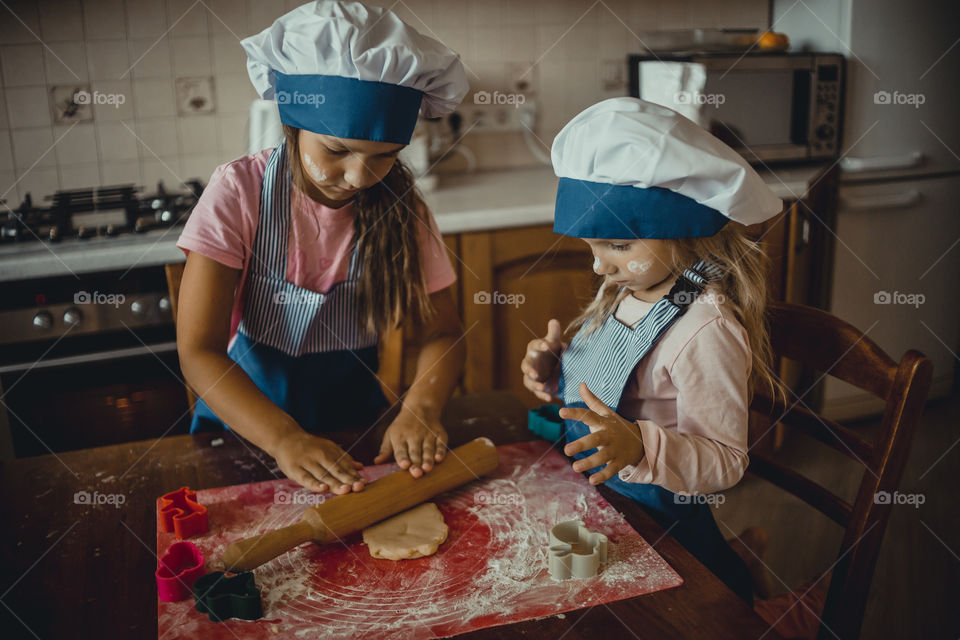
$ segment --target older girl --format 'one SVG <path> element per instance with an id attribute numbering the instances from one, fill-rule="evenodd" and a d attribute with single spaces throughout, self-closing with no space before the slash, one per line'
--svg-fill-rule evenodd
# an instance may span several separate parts
<path id="1" fill-rule="evenodd" d="M 452 111 L 468 90 L 458 54 L 418 33 L 389 11 L 356 3 L 326 1 L 304 5 L 283 16 L 264 32 L 243 41 L 251 80 L 262 98 L 277 100 L 285 136 L 278 148 L 235 160 L 216 169 L 178 242 L 188 256 L 180 294 L 177 344 L 186 381 L 199 395 L 191 431 L 229 427 L 272 455 L 285 475 L 311 489 L 341 493 L 363 489 L 357 461 L 322 434 L 336 428 L 371 425 L 388 406 L 376 377 L 378 334 L 408 319 L 423 329 L 417 376 L 383 439 L 377 463 L 392 457 L 417 478 L 443 459 L 447 437 L 438 417 L 462 370 L 464 355 L 460 324 L 449 288 L 455 276 L 437 229 L 397 154 L 409 142 L 419 112 L 433 117 Z"/>

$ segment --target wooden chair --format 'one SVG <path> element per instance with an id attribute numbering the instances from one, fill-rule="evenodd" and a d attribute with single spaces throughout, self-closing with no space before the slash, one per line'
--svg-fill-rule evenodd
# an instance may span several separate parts
<path id="1" fill-rule="evenodd" d="M 378 374 L 385 395 L 391 403 L 397 398 L 402 388 L 406 363 L 405 358 L 404 335 L 402 330 L 394 330 L 381 337 L 379 348 L 380 352 L 380 367 Z M 172 263 L 165 265 L 165 272 L 172 315 L 176 324 L 179 292 L 185 264 L 181 263 Z M 197 397 L 187 384 L 185 386 L 188 404 L 192 413 L 196 403 Z"/>
<path id="2" fill-rule="evenodd" d="M 788 427 L 798 429 L 865 466 L 855 502 L 852 506 L 827 489 L 762 454 L 751 452 L 748 470 L 798 497 L 846 529 L 833 570 L 818 638 L 858 638 L 874 571 L 891 508 L 889 503 L 876 503 L 877 492 L 893 492 L 898 488 L 931 382 L 933 366 L 931 360 L 918 351 L 908 350 L 897 364 L 875 343 L 849 324 L 821 310 L 788 303 L 773 303 L 769 310 L 772 347 L 775 355 L 796 361 L 813 370 L 827 373 L 875 395 L 885 401 L 881 432 L 871 443 L 850 429 L 820 417 L 788 398 L 788 407 L 766 395 L 756 394 L 750 407 L 755 416 L 762 413 L 768 424 L 777 420 Z"/>

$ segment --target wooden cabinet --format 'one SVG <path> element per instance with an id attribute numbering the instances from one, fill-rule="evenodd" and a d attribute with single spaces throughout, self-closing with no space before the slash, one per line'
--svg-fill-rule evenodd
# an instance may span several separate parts
<path id="1" fill-rule="evenodd" d="M 529 406 L 540 404 L 524 387 L 519 366 L 527 345 L 531 339 L 545 335 L 549 318 L 557 318 L 565 327 L 593 297 L 599 282 L 591 267 L 593 259 L 589 248 L 582 240 L 554 235 L 551 225 L 466 234 L 461 235 L 461 253 L 464 263 L 462 278 L 462 302 L 468 354 L 464 383 L 466 392 L 495 389 L 512 391 Z"/>
<path id="2" fill-rule="evenodd" d="M 458 277 L 455 287 L 467 345 L 467 364 L 458 392 L 465 393 L 496 389 L 512 391 L 531 407 L 539 403 L 522 385 L 519 364 L 528 341 L 545 334 L 547 320 L 557 318 L 565 327 L 592 297 L 600 281 L 591 270 L 592 256 L 584 241 L 554 235 L 551 224 L 444 236 Z M 380 377 L 388 397 L 407 389 L 415 379 L 415 369 L 418 350 L 414 328 L 404 327 L 385 336 L 381 343 Z"/>

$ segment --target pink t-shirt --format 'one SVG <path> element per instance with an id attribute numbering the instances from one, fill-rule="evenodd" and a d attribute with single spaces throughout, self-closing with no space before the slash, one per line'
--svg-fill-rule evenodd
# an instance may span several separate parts
<path id="1" fill-rule="evenodd" d="M 231 344 L 241 318 L 249 268 L 258 223 L 262 178 L 271 150 L 265 150 L 217 167 L 181 233 L 177 245 L 187 254 L 193 250 L 228 267 L 241 270 L 231 321 Z M 291 211 L 286 278 L 292 284 L 324 294 L 335 284 L 345 280 L 348 272 L 353 228 L 353 204 L 348 204 L 338 209 L 331 209 L 307 197 L 293 185 L 295 208 Z M 431 212 L 424 207 L 417 215 L 420 219 L 420 251 L 428 292 L 432 293 L 451 285 L 457 278 Z"/>
<path id="2" fill-rule="evenodd" d="M 625 467 L 618 475 L 627 482 L 656 484 L 673 492 L 708 493 L 731 487 L 741 479 L 748 463 L 748 379 L 752 365 L 752 355 L 746 331 L 724 304 L 718 304 L 721 298 L 706 292 L 665 332 L 631 374 L 621 400 L 620 413 L 638 423 L 646 454 L 638 465 Z M 654 305 L 629 296 L 622 301 L 614 316 L 629 326 L 640 320 Z"/>

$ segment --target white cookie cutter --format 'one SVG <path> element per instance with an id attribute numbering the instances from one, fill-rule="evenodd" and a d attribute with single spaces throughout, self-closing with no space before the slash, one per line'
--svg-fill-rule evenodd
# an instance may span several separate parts
<path id="1" fill-rule="evenodd" d="M 580 520 L 572 520 L 556 524 L 550 531 L 550 545 L 548 551 L 549 572 L 554 579 L 561 580 L 572 578 L 587 578 L 597 576 L 602 565 L 607 562 L 607 536 L 589 531 Z"/>

